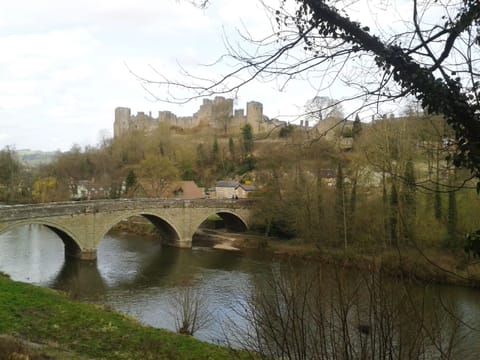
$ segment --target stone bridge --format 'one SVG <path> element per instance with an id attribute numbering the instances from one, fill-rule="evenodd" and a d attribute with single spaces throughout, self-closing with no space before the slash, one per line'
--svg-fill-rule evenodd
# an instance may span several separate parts
<path id="1" fill-rule="evenodd" d="M 211 199 L 191 200 L 156 199 L 121 199 L 117 200 L 107 200 L 17 205 L 0 207 L 0 234 L 20 225 L 39 224 L 46 226 L 56 233 L 64 242 L 66 256 L 76 257 L 81 259 L 90 260 L 96 259 L 96 250 L 99 243 L 111 228 L 119 222 L 132 216 L 142 216 L 154 224 L 159 231 L 164 242 L 170 245 L 178 247 L 191 247 L 193 234 L 208 217 L 215 214 L 219 215 L 225 222 L 226 228 L 235 231 L 243 231 L 249 228 L 253 202 L 249 200 L 215 200 Z"/>

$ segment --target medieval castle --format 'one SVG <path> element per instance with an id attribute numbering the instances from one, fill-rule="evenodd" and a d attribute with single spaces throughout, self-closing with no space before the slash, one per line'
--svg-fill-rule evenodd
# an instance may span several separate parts
<path id="1" fill-rule="evenodd" d="M 139 112 L 135 115 L 131 115 L 131 108 L 119 107 L 115 109 L 114 133 L 114 137 L 121 136 L 133 130 L 151 131 L 157 128 L 159 124 L 163 123 L 180 128 L 193 128 L 202 126 L 225 131 L 225 133 L 232 129 L 237 129 L 249 123 L 255 131 L 259 131 L 264 130 L 276 125 L 277 120 L 271 120 L 263 115 L 263 105 L 255 101 L 248 102 L 246 105 L 246 115 L 243 109 L 233 109 L 233 99 L 228 99 L 218 96 L 212 100 L 208 99 L 204 99 L 202 104 L 199 109 L 193 116 L 183 117 L 178 116 L 169 111 L 158 111 L 158 117 L 152 117 L 151 111 L 148 115 L 143 112 Z"/>

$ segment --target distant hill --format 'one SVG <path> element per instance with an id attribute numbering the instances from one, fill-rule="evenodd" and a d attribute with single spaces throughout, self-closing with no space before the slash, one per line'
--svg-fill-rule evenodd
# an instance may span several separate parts
<path id="1" fill-rule="evenodd" d="M 46 164 L 51 162 L 61 153 L 57 151 L 45 152 L 47 151 L 38 151 L 27 149 L 23 149 L 21 150 L 16 150 L 16 153 L 22 163 L 31 166 L 36 166 L 42 164 Z"/>

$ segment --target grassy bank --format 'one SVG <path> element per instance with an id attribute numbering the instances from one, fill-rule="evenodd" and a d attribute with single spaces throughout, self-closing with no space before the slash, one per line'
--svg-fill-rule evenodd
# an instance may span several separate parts
<path id="1" fill-rule="evenodd" d="M 12 281 L 7 277 L 0 274 L 0 359 L 170 359 L 212 359 L 243 358 L 244 354 L 218 346 L 198 341 L 191 337 L 179 335 L 165 330 L 144 326 L 134 320 L 116 312 L 99 306 L 72 301 L 64 295 L 50 289 Z M 24 356 L 8 357 L 12 353 L 22 354 Z"/>

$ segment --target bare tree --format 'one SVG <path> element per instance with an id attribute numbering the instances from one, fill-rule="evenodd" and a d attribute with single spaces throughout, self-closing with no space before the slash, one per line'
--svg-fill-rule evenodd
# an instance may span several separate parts
<path id="1" fill-rule="evenodd" d="M 305 120 L 311 122 L 312 124 L 329 118 L 340 119 L 344 119 L 344 113 L 340 101 L 323 96 L 316 96 L 305 103 Z"/>
<path id="2" fill-rule="evenodd" d="M 227 52 L 219 61 L 226 61 L 234 69 L 216 79 L 208 79 L 197 76 L 184 69 L 185 81 L 173 81 L 162 76 L 158 79 L 141 79 L 145 85 L 154 84 L 167 87 L 169 96 L 176 89 L 189 90 L 192 95 L 185 97 L 156 98 L 177 102 L 184 102 L 194 98 L 235 92 L 250 81 L 257 80 L 269 81 L 274 80 L 283 88 L 292 80 L 301 79 L 314 87 L 315 94 L 320 94 L 334 84 L 344 83 L 352 92 L 341 101 L 355 101 L 358 107 L 375 106 L 379 112 L 381 104 L 410 96 L 416 98 L 428 112 L 443 115 L 455 133 L 457 146 L 452 158 L 456 166 L 463 166 L 470 170 L 473 177 L 480 178 L 480 95 L 479 90 L 480 34 L 480 0 L 439 1 L 429 0 L 415 0 L 409 3 L 408 11 L 402 11 L 403 18 L 393 26 L 388 24 L 382 28 L 378 23 L 364 25 L 353 19 L 356 1 L 330 0 L 282 0 L 279 6 L 272 8 L 265 4 L 272 26 L 272 35 L 257 39 L 247 32 L 243 37 L 248 45 L 241 47 L 226 40 Z M 392 14 L 399 3 L 392 0 L 392 4 L 384 2 L 380 4 Z M 201 1 L 196 4 L 205 8 L 209 1 Z"/>
<path id="3" fill-rule="evenodd" d="M 457 318 L 455 312 L 440 298 L 428 293 L 427 289 L 414 291 L 407 281 L 401 284 L 374 273 L 362 276 L 354 276 L 344 269 L 337 268 L 330 273 L 310 265 L 300 269 L 296 266 L 281 264 L 272 268 L 271 273 L 255 279 L 255 286 L 247 300 L 233 306 L 236 316 L 244 320 L 247 325 L 240 326 L 232 325 L 237 336 L 232 342 L 267 358 L 308 359 L 453 359 L 459 356 L 471 356 L 460 348 L 459 340 L 469 332 L 468 325 Z"/>
<path id="4" fill-rule="evenodd" d="M 212 315 L 208 309 L 207 299 L 198 289 L 188 286 L 177 289 L 175 292 L 171 302 L 171 314 L 174 319 L 177 332 L 186 335 L 193 335 L 198 331 L 207 328 L 212 323 L 213 319 Z"/>

